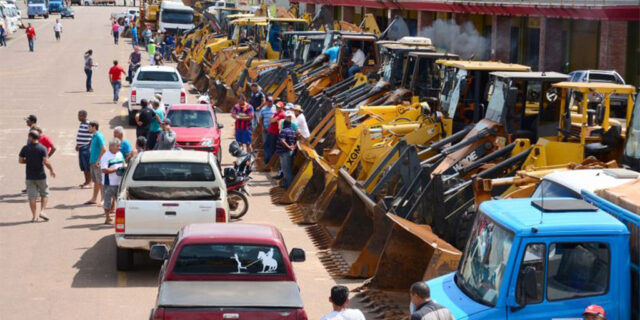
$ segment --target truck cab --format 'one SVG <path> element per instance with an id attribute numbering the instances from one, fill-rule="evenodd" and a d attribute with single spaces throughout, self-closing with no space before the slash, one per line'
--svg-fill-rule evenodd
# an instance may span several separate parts
<path id="1" fill-rule="evenodd" d="M 178 34 L 182 31 L 192 29 L 194 26 L 194 12 L 193 8 L 186 6 L 182 2 L 170 1 L 162 1 L 159 16 L 159 30 L 164 30 L 169 33 Z"/>
<path id="2" fill-rule="evenodd" d="M 50 13 L 55 12 L 60 12 L 61 10 L 64 6 L 64 4 L 62 0 L 49 0 L 49 3 L 48 8 Z"/>
<path id="3" fill-rule="evenodd" d="M 27 14 L 29 19 L 33 19 L 37 16 L 42 16 L 46 19 L 48 19 L 49 15 L 49 1 L 47 0 L 28 0 L 27 5 Z"/>
<path id="4" fill-rule="evenodd" d="M 631 319 L 631 290 L 633 266 L 630 262 L 630 231 L 621 219 L 580 199 L 562 198 L 527 198 L 491 201 L 481 203 L 468 243 L 456 272 L 428 281 L 432 299 L 450 309 L 456 319 L 549 319 L 553 318 L 580 319 L 585 308 L 592 304 L 601 305 L 606 311 L 608 319 Z M 630 225 L 637 235 L 640 217 L 627 211 L 624 215 L 634 223 Z M 599 198 L 587 191 L 584 196 Z M 637 274 L 637 260 L 634 268 Z"/>

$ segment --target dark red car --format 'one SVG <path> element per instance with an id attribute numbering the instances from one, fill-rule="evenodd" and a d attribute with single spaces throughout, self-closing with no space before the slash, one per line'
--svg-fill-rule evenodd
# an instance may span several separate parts
<path id="1" fill-rule="evenodd" d="M 164 261 L 159 278 L 159 289 L 156 305 L 152 311 L 150 319 L 155 320 L 253 319 L 272 320 L 307 320 L 300 293 L 293 270 L 291 261 L 301 262 L 305 260 L 305 251 L 295 248 L 288 254 L 281 233 L 274 227 L 265 225 L 239 224 L 192 224 L 185 227 L 179 232 L 170 253 L 167 245 L 155 245 L 151 247 L 150 254 L 151 258 Z"/>
<path id="2" fill-rule="evenodd" d="M 212 152 L 216 155 L 219 164 L 221 161 L 220 138 L 220 129 L 222 129 L 222 125 L 218 123 L 216 115 L 212 108 L 206 104 L 201 104 L 185 105 L 177 104 L 171 106 L 167 111 L 167 116 L 171 121 L 171 125 L 177 136 L 176 147 L 188 150 L 198 150 Z"/>

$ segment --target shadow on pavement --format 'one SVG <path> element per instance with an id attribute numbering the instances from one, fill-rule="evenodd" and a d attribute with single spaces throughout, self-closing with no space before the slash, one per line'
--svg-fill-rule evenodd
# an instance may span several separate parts
<path id="1" fill-rule="evenodd" d="M 68 205 L 66 204 L 59 204 L 55 206 L 54 205 L 53 209 L 57 209 L 64 210 L 80 208 L 86 207 L 84 208 L 96 207 L 95 205 L 79 204 Z"/>
<path id="2" fill-rule="evenodd" d="M 102 213 L 98 213 L 100 214 L 86 215 L 81 215 L 75 214 L 66 219 L 67 220 L 86 219 L 93 219 L 103 217 L 104 219 L 104 214 Z"/>
<path id="3" fill-rule="evenodd" d="M 23 221 L 9 222 L 0 222 L 0 227 L 8 227 L 15 226 L 32 223 L 30 219 L 28 219 Z"/>
<path id="4" fill-rule="evenodd" d="M 67 186 L 65 187 L 51 187 L 48 189 L 55 191 L 67 191 L 72 189 L 76 189 L 79 187 L 75 186 Z"/>
<path id="5" fill-rule="evenodd" d="M 102 223 L 88 223 L 90 224 L 85 224 L 73 225 L 64 227 L 64 229 L 81 229 L 86 228 L 92 230 L 99 230 L 110 229 L 114 228 L 113 225 L 109 225 Z"/>
<path id="6" fill-rule="evenodd" d="M 119 115 L 114 117 L 109 121 L 109 126 L 112 130 L 113 129 L 118 126 L 122 126 L 126 128 L 131 127 L 133 126 L 129 126 L 128 123 L 122 121 L 121 116 Z"/>
<path id="7" fill-rule="evenodd" d="M 161 262 L 151 260 L 146 252 L 136 252 L 134 259 L 134 270 L 126 272 L 120 272 L 116 270 L 115 257 L 116 253 L 115 240 L 113 235 L 108 235 L 97 241 L 92 247 L 87 249 L 73 266 L 77 271 L 73 279 L 71 286 L 73 288 L 92 288 L 115 287 L 156 287 L 158 272 L 161 266 Z"/>

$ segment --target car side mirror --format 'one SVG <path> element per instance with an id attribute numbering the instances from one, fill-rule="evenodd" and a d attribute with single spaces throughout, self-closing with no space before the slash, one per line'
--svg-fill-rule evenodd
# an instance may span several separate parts
<path id="1" fill-rule="evenodd" d="M 149 255 L 151 259 L 156 260 L 163 261 L 168 259 L 169 255 L 169 250 L 167 246 L 168 245 L 160 244 L 155 244 L 157 245 L 153 245 L 150 249 Z"/>
<path id="2" fill-rule="evenodd" d="M 224 125 L 220 123 L 217 124 L 217 125 L 219 129 L 223 129 L 224 127 Z"/>
<path id="3" fill-rule="evenodd" d="M 304 262 L 306 259 L 306 255 L 304 250 L 299 248 L 293 248 L 290 253 L 289 256 L 289 260 L 292 262 Z"/>

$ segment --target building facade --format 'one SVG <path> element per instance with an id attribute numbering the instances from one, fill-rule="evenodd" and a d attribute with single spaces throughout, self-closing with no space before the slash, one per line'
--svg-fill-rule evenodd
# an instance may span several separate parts
<path id="1" fill-rule="evenodd" d="M 460 54 L 464 58 L 496 60 L 529 65 L 535 70 L 567 72 L 583 69 L 600 69 L 615 70 L 622 75 L 629 84 L 640 85 L 640 0 L 464 0 L 413 0 L 378 1 L 368 0 L 291 0 L 300 3 L 301 11 L 313 14 L 322 6 L 332 6 L 335 18 L 358 24 L 366 12 L 374 14 L 381 30 L 398 14 L 408 22 L 411 35 L 429 36 L 437 47 Z"/>

